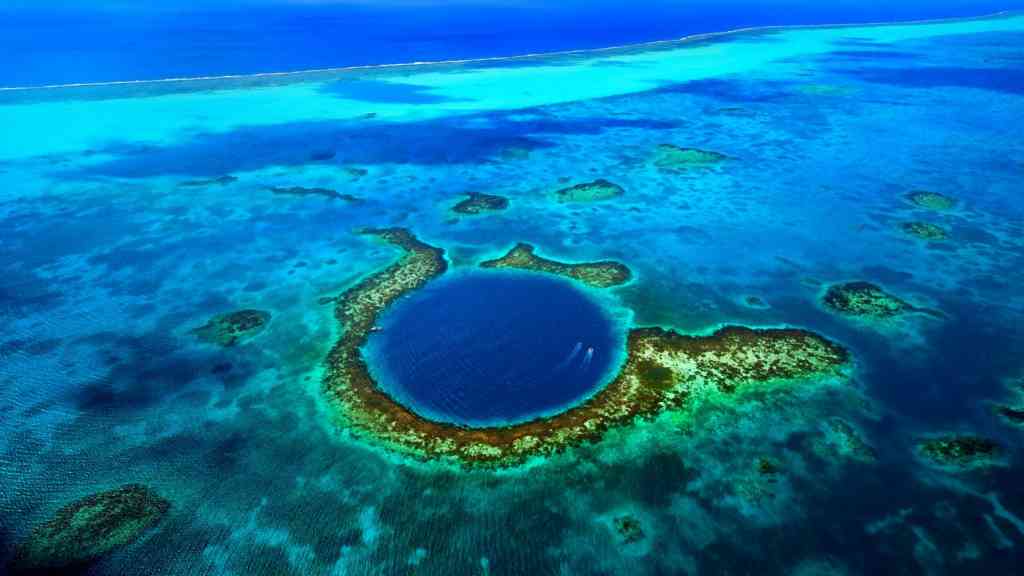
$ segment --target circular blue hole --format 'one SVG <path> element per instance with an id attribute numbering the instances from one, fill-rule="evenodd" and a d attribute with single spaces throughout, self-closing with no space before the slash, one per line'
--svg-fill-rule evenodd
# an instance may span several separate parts
<path id="1" fill-rule="evenodd" d="M 605 383 L 623 345 L 624 331 L 591 297 L 568 281 L 538 274 L 479 271 L 438 280 L 393 305 L 370 338 L 366 350 L 372 374 L 384 392 L 416 413 L 433 420 L 474 427 L 515 424 L 562 411 L 595 393 Z"/>

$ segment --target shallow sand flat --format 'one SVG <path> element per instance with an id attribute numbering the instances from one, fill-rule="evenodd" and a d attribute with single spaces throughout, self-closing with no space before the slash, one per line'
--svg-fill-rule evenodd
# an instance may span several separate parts
<path id="1" fill-rule="evenodd" d="M 103 545 L 63 550 L 99 574 L 585 574 L 1011 573 L 1021 545 L 1020 429 L 993 408 L 1022 404 L 1024 209 L 1021 200 L 1024 17 L 1014 16 L 932 24 L 783 30 L 552 57 L 388 70 L 0 93 L 0 470 L 0 567 L 37 528 L 120 486 L 144 486 L 169 503 L 161 519 Z M 497 470 L 434 457 L 456 449 L 439 434 L 405 451 L 354 425 L 324 388 L 333 346 L 360 358 L 362 336 L 389 329 L 368 316 L 414 295 L 428 276 L 488 273 L 480 264 L 503 259 L 521 274 L 565 275 L 624 330 L 636 330 L 644 345 L 621 389 L 647 402 L 635 413 L 617 403 L 609 428 L 578 420 L 574 437 L 510 438 L 518 456 Z M 848 351 L 839 370 L 821 370 L 765 340 L 745 348 L 743 334 L 815 335 Z M 921 442 L 949 438 L 952 446 L 999 446 L 998 457 L 956 467 L 922 457 Z M 507 208 L 456 218 L 452 204 L 473 191 L 508 199 Z M 428 248 L 402 268 L 402 251 L 367 230 L 408 230 Z M 557 191 L 604 180 L 618 188 L 591 201 L 558 202 Z M 891 296 L 827 305 L 830 287 L 868 285 Z M 715 152 L 713 165 L 664 166 L 664 150 Z M 923 241 L 900 226 L 925 222 L 946 232 L 942 241 Z M 700 346 L 729 334 L 727 360 Z M 386 290 L 361 291 L 388 270 L 397 275 Z M 493 462 L 496 453 L 478 441 L 466 455 Z M 665 340 L 692 345 L 691 355 L 664 349 Z M 228 337 L 204 341 L 212 319 Z"/>
<path id="2" fill-rule="evenodd" d="M 636 93 L 668 85 L 738 74 L 756 74 L 764 65 L 796 58 L 809 59 L 835 49 L 834 41 L 852 36 L 863 42 L 887 43 L 983 33 L 1010 32 L 1024 28 L 1024 15 L 1008 15 L 994 18 L 869 27 L 858 26 L 756 29 L 639 46 L 546 56 L 488 60 L 468 68 L 461 64 L 428 64 L 265 76 L 268 85 L 246 90 L 253 77 L 114 85 L 107 88 L 48 88 L 0 92 L 0 121 L 14 133 L 34 136 L 0 142 L 0 159 L 12 159 L 81 150 L 103 144 L 113 121 L 132 128 L 130 141 L 142 143 L 171 142 L 187 139 L 190 133 L 222 133 L 240 127 L 331 120 L 355 120 L 374 113 L 375 119 L 395 122 L 418 121 L 474 112 L 510 110 Z M 364 78 L 416 87 L 437 98 L 428 106 L 346 99 L 325 88 L 334 82 L 344 83 Z M 99 90 L 104 100 L 97 102 L 74 99 Z M 45 102 L 11 107 L 4 100 L 41 100 Z M 167 87 L 181 93 L 159 96 Z M 154 97 L 131 97 L 153 91 Z"/>

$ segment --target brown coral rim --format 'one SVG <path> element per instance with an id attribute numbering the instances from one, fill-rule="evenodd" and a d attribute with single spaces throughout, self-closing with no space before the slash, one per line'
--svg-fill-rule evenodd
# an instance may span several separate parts
<path id="1" fill-rule="evenodd" d="M 797 329 L 756 329 L 734 326 L 724 327 L 707 336 L 691 336 L 656 327 L 631 329 L 627 337 L 625 361 L 616 377 L 587 401 L 556 415 L 504 427 L 471 428 L 426 419 L 392 399 L 375 384 L 361 352 L 381 312 L 397 299 L 447 271 L 443 250 L 420 242 L 405 228 L 364 231 L 398 247 L 404 252 L 397 261 L 354 286 L 338 299 L 335 314 L 344 331 L 329 355 L 324 385 L 327 394 L 335 403 L 346 425 L 358 435 L 368 436 L 394 450 L 423 458 L 452 458 L 466 465 L 508 466 L 532 456 L 552 454 L 583 443 L 599 440 L 610 428 L 628 425 L 638 418 L 651 418 L 670 408 L 683 406 L 693 395 L 728 394 L 752 384 L 836 374 L 850 359 L 845 348 L 813 333 Z"/>
<path id="2" fill-rule="evenodd" d="M 500 258 L 481 262 L 480 266 L 484 268 L 512 268 L 559 275 L 574 279 L 599 288 L 604 288 L 626 284 L 632 277 L 632 271 L 624 264 L 609 260 L 578 263 L 566 263 L 538 256 L 534 247 L 526 243 L 518 243 L 506 254 Z"/>

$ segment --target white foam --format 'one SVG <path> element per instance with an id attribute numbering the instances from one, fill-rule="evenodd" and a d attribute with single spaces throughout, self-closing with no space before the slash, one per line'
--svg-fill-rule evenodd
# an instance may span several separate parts
<path id="1" fill-rule="evenodd" d="M 528 53 L 518 55 L 423 61 L 368 65 L 359 65 L 287 71 L 181 77 L 141 80 L 125 80 L 53 84 L 33 86 L 0 86 L 0 92 L 127 86 L 136 85 L 238 80 L 268 78 L 283 78 L 317 74 L 328 74 L 363 71 L 505 62 L 541 58 L 553 58 L 578 55 L 595 55 L 603 53 L 651 49 L 661 46 L 702 41 L 737 35 L 778 31 L 936 24 L 990 19 L 1011 16 L 1019 12 L 1007 10 L 990 14 L 968 17 L 873 22 L 743 27 L 724 31 L 693 34 L 674 39 L 660 40 L 598 48 Z"/>

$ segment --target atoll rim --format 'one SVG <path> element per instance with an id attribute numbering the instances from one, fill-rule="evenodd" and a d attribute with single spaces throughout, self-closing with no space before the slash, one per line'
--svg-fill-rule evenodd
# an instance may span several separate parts
<path id="1" fill-rule="evenodd" d="M 724 327 L 708 336 L 689 336 L 660 328 L 635 328 L 628 333 L 624 363 L 615 378 L 582 404 L 555 415 L 508 426 L 470 428 L 439 422 L 420 416 L 384 392 L 369 372 L 362 349 L 383 311 L 397 299 L 445 272 L 443 251 L 420 242 L 406 230 L 368 231 L 404 250 L 398 261 L 347 291 L 338 301 L 336 315 L 345 329 L 330 355 L 324 389 L 336 403 L 345 424 L 390 448 L 422 458 L 445 458 L 469 465 L 509 466 L 535 456 L 557 453 L 578 444 L 599 440 L 606 431 L 686 405 L 691 399 L 733 393 L 760 383 L 781 382 L 839 375 L 850 358 L 844 347 L 812 333 L 796 329 L 754 329 L 735 326 Z"/>
<path id="2" fill-rule="evenodd" d="M 789 2 L 782 8 L 762 2 L 587 2 L 394 0 L 0 1 L 1 78 L 50 76 L 52 64 L 72 75 L 180 79 L 0 90 L 0 576 L 361 576 L 1006 575 L 1018 573 L 1024 553 L 1024 197 L 1024 13 L 940 21 L 927 18 L 976 11 L 987 2 Z M 781 25 L 643 44 L 629 42 L 771 21 Z M 440 49 L 456 61 L 373 67 L 373 62 L 430 60 Z M 286 69 L 300 58 L 316 71 L 250 75 L 246 71 Z M 365 58 L 367 68 L 330 69 L 332 59 Z M 871 14 L 882 24 L 822 25 Z M 481 59 L 482 51 L 522 57 Z"/>
<path id="3" fill-rule="evenodd" d="M 846 352 L 836 345 L 815 335 L 795 330 L 756 330 L 729 326 L 709 337 L 691 337 L 656 328 L 636 329 L 629 333 L 626 364 L 614 380 L 584 404 L 548 418 L 508 427 L 469 429 L 445 425 L 422 418 L 376 392 L 346 388 L 338 389 L 347 421 L 393 448 L 421 457 L 449 457 L 466 464 L 511 465 L 533 456 L 556 453 L 581 443 L 599 440 L 608 429 L 631 424 L 635 419 L 653 417 L 666 410 L 684 407 L 688 400 L 715 394 L 730 394 L 759 383 L 835 375 L 847 360 Z"/>

